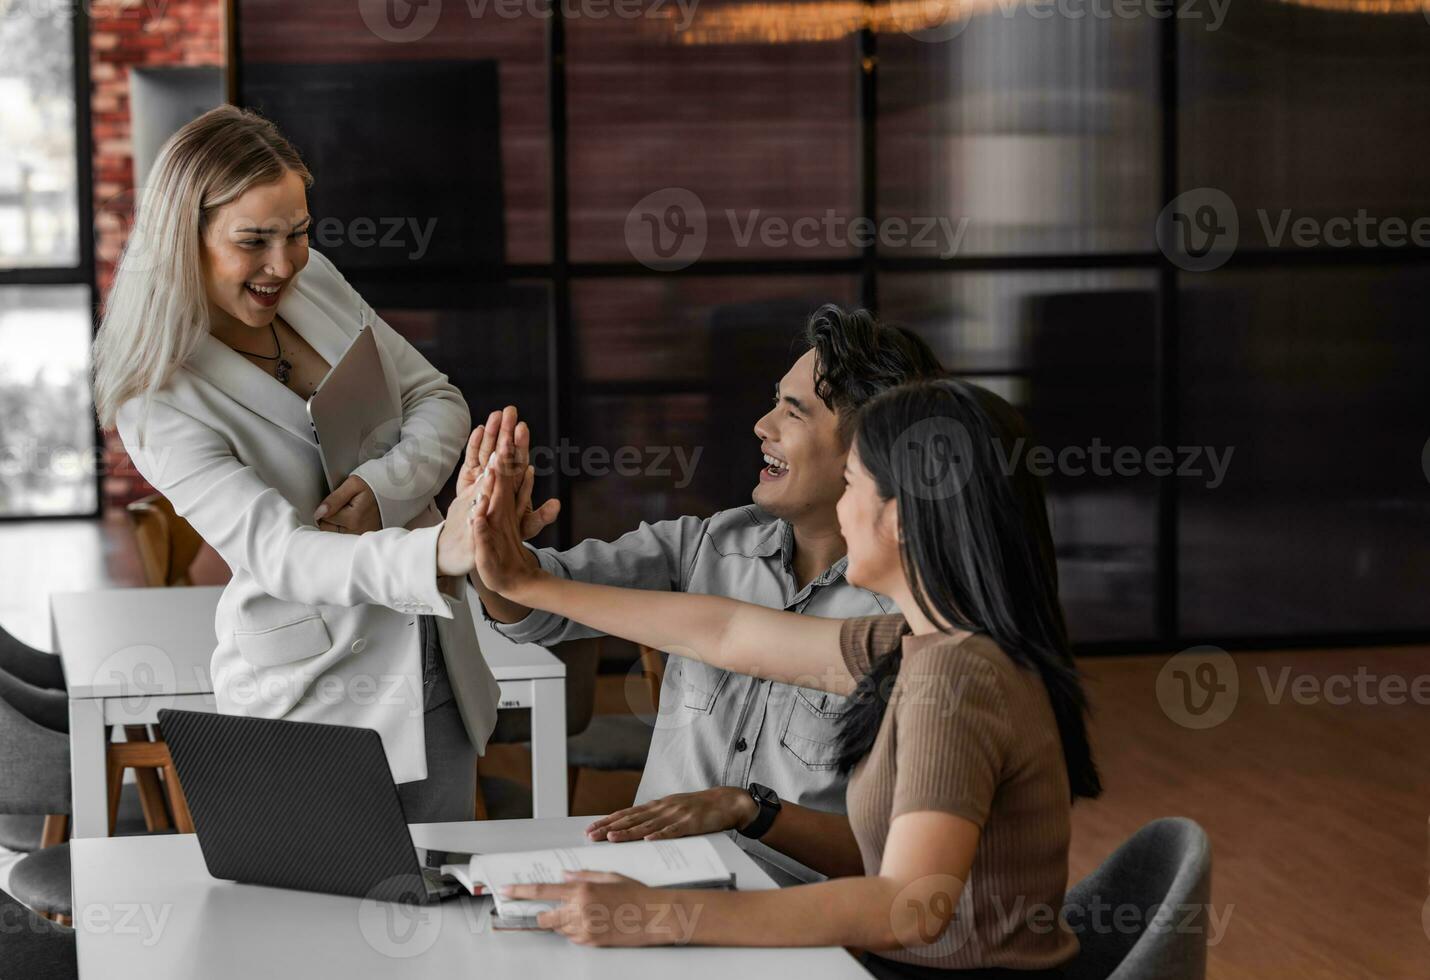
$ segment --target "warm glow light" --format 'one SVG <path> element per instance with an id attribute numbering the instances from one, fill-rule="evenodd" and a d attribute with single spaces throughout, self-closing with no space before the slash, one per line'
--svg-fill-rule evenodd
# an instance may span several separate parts
<path id="1" fill-rule="evenodd" d="M 793 3 L 767 2 L 734 3 L 713 8 L 701 6 L 693 24 L 684 30 L 674 32 L 677 43 L 692 45 L 811 42 L 836 40 L 866 29 L 879 33 L 910 33 L 935 29 L 997 10 L 1010 16 L 1020 8 L 1050 7 L 1069 0 L 889 0 L 874 5 L 859 0 L 807 0 Z M 1430 0 L 1276 0 L 1282 4 L 1333 12 L 1400 15 L 1430 12 Z"/>
<path id="2" fill-rule="evenodd" d="M 811 0 L 797 3 L 757 2 L 725 5 L 715 9 L 701 8 L 690 28 L 677 33 L 676 40 L 683 44 L 775 43 L 836 40 L 867 28 L 882 33 L 917 31 L 955 22 L 1002 6 L 1011 10 L 1023 0 L 897 0 L 873 5 L 857 0 Z M 1031 0 L 1042 5 L 1050 0 Z"/>
<path id="3" fill-rule="evenodd" d="M 1430 3 L 1425 0 L 1280 0 L 1281 3 L 1331 12 L 1402 15 L 1420 13 L 1430 11 Z"/>

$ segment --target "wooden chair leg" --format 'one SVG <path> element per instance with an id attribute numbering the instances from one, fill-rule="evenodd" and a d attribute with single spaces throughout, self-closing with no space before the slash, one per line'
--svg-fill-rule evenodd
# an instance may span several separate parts
<path id="1" fill-rule="evenodd" d="M 170 815 L 165 803 L 165 792 L 156 770 L 149 768 L 135 768 L 136 780 L 147 830 L 151 832 L 166 830 L 171 827 Z M 126 739 L 131 742 L 147 742 L 151 741 L 147 727 L 142 725 L 125 726 Z"/>
<path id="2" fill-rule="evenodd" d="M 67 835 L 69 816 L 65 814 L 51 814 L 46 816 L 43 825 L 40 847 L 45 848 L 58 845 L 64 841 Z"/>
<path id="3" fill-rule="evenodd" d="M 180 833 L 194 833 L 195 831 L 191 815 L 174 764 L 170 761 L 163 766 L 164 780 L 164 785 L 168 792 L 169 804 L 174 816 L 174 827 Z"/>

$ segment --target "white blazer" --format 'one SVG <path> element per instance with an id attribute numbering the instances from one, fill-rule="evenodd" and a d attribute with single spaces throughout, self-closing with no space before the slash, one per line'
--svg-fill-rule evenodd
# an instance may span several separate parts
<path id="1" fill-rule="evenodd" d="M 117 411 L 117 429 L 137 469 L 227 562 L 233 575 L 218 604 L 211 672 L 219 712 L 369 727 L 380 734 L 396 783 L 426 778 L 419 614 L 434 614 L 453 690 L 473 744 L 482 752 L 496 719 L 498 687 L 479 649 L 472 613 L 478 601 L 467 580 L 436 575 L 436 543 L 443 518 L 432 500 L 462 454 L 470 429 L 470 413 L 458 389 L 376 314 L 326 257 L 310 249 L 310 261 L 286 293 L 277 311 L 330 364 L 335 363 L 365 323 L 374 328 L 392 394 L 404 410 L 400 439 L 386 455 L 355 468 L 376 496 L 383 529 L 359 535 L 319 531 L 310 517 L 328 491 L 304 399 L 211 335 L 156 395 L 140 441 L 141 398 L 130 398 Z"/>

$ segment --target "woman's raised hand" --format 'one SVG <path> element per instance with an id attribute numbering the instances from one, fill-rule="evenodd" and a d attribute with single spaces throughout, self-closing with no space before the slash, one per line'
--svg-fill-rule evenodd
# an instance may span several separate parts
<path id="1" fill-rule="evenodd" d="M 514 602 L 521 602 L 520 591 L 543 574 L 527 557 L 517 511 L 517 500 L 524 487 L 529 501 L 532 473 L 530 465 L 518 470 L 514 433 L 503 430 L 487 465 L 482 468 L 474 483 L 475 497 L 469 513 L 473 551 L 472 566 L 486 587 Z"/>
<path id="2" fill-rule="evenodd" d="M 484 424 L 477 426 L 470 435 L 462 467 L 458 475 L 456 490 L 459 495 L 466 489 L 474 486 L 481 473 L 492 465 L 501 436 L 509 437 L 512 451 L 509 465 L 523 477 L 514 485 L 515 511 L 522 540 L 530 540 L 559 516 L 560 504 L 555 498 L 549 499 L 538 508 L 531 507 L 535 473 L 529 462 L 530 434 L 527 424 L 519 420 L 516 406 L 507 406 L 504 410 L 491 412 Z"/>

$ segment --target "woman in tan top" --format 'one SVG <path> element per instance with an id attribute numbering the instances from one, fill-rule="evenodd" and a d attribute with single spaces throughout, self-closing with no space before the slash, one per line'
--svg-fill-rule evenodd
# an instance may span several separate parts
<path id="1" fill-rule="evenodd" d="M 1024 469 L 1005 467 L 1008 449 L 1027 435 L 1015 410 L 984 389 L 949 379 L 907 385 L 872 400 L 857 417 L 838 511 L 852 583 L 891 597 L 907 615 L 835 620 L 773 610 L 720 597 L 620 589 L 555 578 L 523 562 L 516 510 L 522 475 L 507 435 L 479 479 L 472 512 L 476 571 L 490 588 L 525 606 L 552 611 L 597 629 L 735 671 L 854 697 L 841 726 L 841 766 L 851 770 L 847 816 L 783 804 L 761 840 L 831 877 L 824 882 L 765 892 L 667 891 L 613 875 L 575 874 L 567 884 L 518 886 L 511 895 L 560 902 L 540 923 L 582 943 L 601 945 L 699 944 L 753 946 L 844 946 L 866 951 L 863 963 L 879 977 L 1059 976 L 1079 946 L 1059 917 L 1066 883 L 1070 802 L 1101 791 L 1084 724 L 1086 702 L 1067 647 L 1042 488 Z M 593 824 L 597 836 L 612 840 L 670 837 L 747 826 L 762 809 L 750 792 L 732 791 L 727 813 L 671 820 L 657 800 Z"/>

